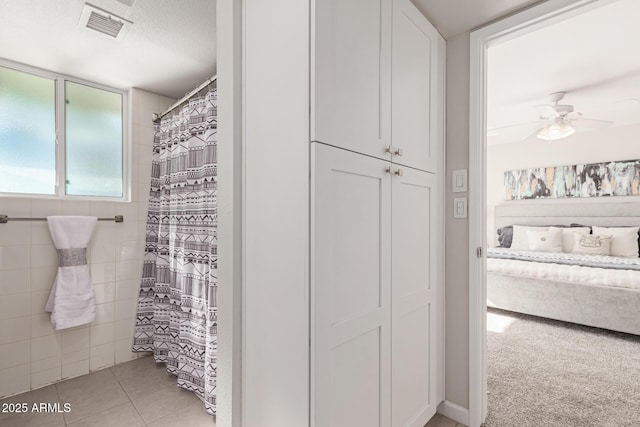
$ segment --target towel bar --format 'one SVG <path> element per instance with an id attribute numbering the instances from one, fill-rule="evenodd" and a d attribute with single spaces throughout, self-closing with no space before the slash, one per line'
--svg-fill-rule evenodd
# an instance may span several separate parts
<path id="1" fill-rule="evenodd" d="M 14 221 L 42 221 L 47 219 L 45 218 L 10 218 L 4 214 L 0 214 L 0 224 L 9 222 L 9 220 Z M 114 221 L 118 223 L 124 222 L 124 218 L 123 215 L 115 215 L 114 217 L 108 218 L 98 218 L 99 221 Z"/>

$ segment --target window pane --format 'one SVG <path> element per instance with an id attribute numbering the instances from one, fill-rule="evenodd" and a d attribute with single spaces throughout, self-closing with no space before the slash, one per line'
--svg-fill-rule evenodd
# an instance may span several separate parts
<path id="1" fill-rule="evenodd" d="M 55 194 L 55 84 L 53 80 L 6 68 L 0 66 L 0 192 L 47 194 Z"/>
<path id="2" fill-rule="evenodd" d="M 65 82 L 66 117 L 66 194 L 79 195 L 122 197 L 123 193 L 123 184 L 122 95 L 70 82 Z"/>

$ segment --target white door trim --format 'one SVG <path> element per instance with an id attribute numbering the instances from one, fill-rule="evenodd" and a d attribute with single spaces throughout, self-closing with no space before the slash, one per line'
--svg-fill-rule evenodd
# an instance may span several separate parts
<path id="1" fill-rule="evenodd" d="M 503 42 L 601 6 L 611 3 L 618 0 L 550 0 L 492 24 L 472 32 L 470 36 L 470 103 L 469 144 L 469 327 L 469 427 L 479 427 L 487 416 L 486 309 L 486 264 L 484 254 L 486 235 L 486 129 L 487 49 Z M 477 257 L 476 251 L 478 247 L 482 247 L 483 257 Z"/>
<path id="2" fill-rule="evenodd" d="M 242 49 L 242 2 L 234 0 L 218 0 L 216 6 L 218 77 L 218 123 L 223 123 L 218 128 L 218 158 L 220 166 L 218 170 L 219 185 L 218 190 L 218 259 L 219 263 L 218 282 L 225 285 L 218 288 L 218 348 L 217 361 L 220 368 L 217 372 L 217 410 L 216 425 L 220 427 L 242 427 L 243 396 L 242 391 L 242 346 L 243 332 L 242 328 L 243 228 L 243 213 L 242 190 L 243 177 L 242 152 L 243 117 L 242 110 L 243 100 Z"/>

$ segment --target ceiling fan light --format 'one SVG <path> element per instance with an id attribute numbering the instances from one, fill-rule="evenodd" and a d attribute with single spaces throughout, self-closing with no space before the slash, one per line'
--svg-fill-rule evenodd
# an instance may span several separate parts
<path id="1" fill-rule="evenodd" d="M 569 136 L 575 133 L 575 128 L 568 124 L 563 124 L 562 126 L 561 137 L 564 138 Z"/>
<path id="2" fill-rule="evenodd" d="M 558 140 L 567 137 L 575 133 L 575 129 L 568 124 L 555 122 L 551 124 L 546 126 L 540 130 L 536 136 L 540 139 L 549 141 Z"/>

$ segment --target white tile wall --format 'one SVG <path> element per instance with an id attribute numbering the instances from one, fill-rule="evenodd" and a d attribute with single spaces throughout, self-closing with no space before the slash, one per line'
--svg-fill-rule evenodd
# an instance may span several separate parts
<path id="1" fill-rule="evenodd" d="M 96 304 L 103 304 L 113 302 L 115 297 L 115 283 L 100 283 L 98 284 L 94 283 L 94 290 L 95 294 Z"/>
<path id="2" fill-rule="evenodd" d="M 5 369 L 0 369 L 0 396 L 6 396 L 15 394 L 30 389 L 30 383 L 31 379 L 30 374 L 30 365 L 27 363 L 13 368 Z"/>
<path id="3" fill-rule="evenodd" d="M 78 355 L 86 354 L 85 358 L 87 358 L 88 360 L 90 336 L 90 328 L 86 326 L 72 328 L 62 331 L 62 351 L 66 361 L 71 362 L 78 361 L 77 356 Z"/>
<path id="4" fill-rule="evenodd" d="M 30 322 L 31 330 L 31 337 L 32 339 L 49 335 L 53 333 L 51 326 L 50 317 L 49 313 L 42 313 L 31 316 Z"/>
<path id="5" fill-rule="evenodd" d="M 0 345 L 8 344 L 23 340 L 29 336 L 29 316 L 24 316 L 20 317 L 16 317 L 0 321 Z"/>
<path id="6" fill-rule="evenodd" d="M 30 270 L 25 268 L 26 269 L 0 270 L 0 297 L 29 292 L 30 276 Z M 2 304 L 3 298 L 0 298 L 0 307 Z"/>
<path id="7" fill-rule="evenodd" d="M 89 248 L 90 269 L 96 297 L 97 320 L 91 324 L 54 332 L 44 307 L 57 270 L 57 255 L 45 222 L 11 222 L 0 225 L 0 398 L 38 388 L 64 379 L 78 376 L 133 359 L 140 356 L 130 351 L 132 341 L 138 290 L 144 247 L 144 238 L 153 132 L 152 113 L 162 113 L 175 100 L 132 88 L 130 95 L 131 127 L 131 202 L 71 201 L 30 198 L 0 198 L 0 213 L 18 217 L 45 217 L 51 215 L 91 215 L 105 217 L 124 214 L 125 223 L 99 222 Z"/>
<path id="8" fill-rule="evenodd" d="M 24 360 L 29 360 L 30 348 L 28 339 L 0 346 L 0 369 L 5 369 L 20 365 L 26 361 Z"/>
<path id="9" fill-rule="evenodd" d="M 7 295 L 0 298 L 0 319 L 4 320 L 16 317 L 21 317 L 29 313 L 29 306 L 30 302 L 29 297 L 29 293 L 18 293 L 20 294 Z"/>
<path id="10" fill-rule="evenodd" d="M 62 378 L 71 378 L 83 375 L 90 371 L 89 361 L 88 357 L 78 361 L 65 363 L 63 358 L 62 371 Z"/>

